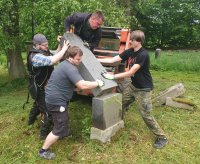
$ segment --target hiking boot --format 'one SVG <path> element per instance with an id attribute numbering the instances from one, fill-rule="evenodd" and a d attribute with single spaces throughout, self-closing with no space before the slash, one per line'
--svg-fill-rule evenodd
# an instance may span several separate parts
<path id="1" fill-rule="evenodd" d="M 43 158 L 51 160 L 55 158 L 55 154 L 54 153 L 47 150 L 45 151 L 39 151 L 39 156 Z"/>
<path id="2" fill-rule="evenodd" d="M 168 141 L 166 137 L 163 138 L 160 137 L 156 138 L 154 145 L 155 148 L 160 149 L 164 147 L 168 142 Z"/>

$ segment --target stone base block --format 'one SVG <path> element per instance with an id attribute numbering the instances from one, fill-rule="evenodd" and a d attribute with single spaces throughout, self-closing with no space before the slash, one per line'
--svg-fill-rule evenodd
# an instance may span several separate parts
<path id="1" fill-rule="evenodd" d="M 90 139 L 96 139 L 102 142 L 103 143 L 108 142 L 106 141 L 110 141 L 111 137 L 116 134 L 116 133 L 119 129 L 124 128 L 124 121 L 122 120 L 120 121 L 116 124 L 104 130 L 103 130 L 93 127 L 91 129 Z"/>
<path id="2" fill-rule="evenodd" d="M 119 93 L 111 93 L 109 94 L 105 94 L 101 96 L 97 97 L 93 97 L 92 104 L 92 117 L 93 127 L 103 130 L 104 130 L 114 125 L 120 121 L 122 120 L 122 95 Z"/>

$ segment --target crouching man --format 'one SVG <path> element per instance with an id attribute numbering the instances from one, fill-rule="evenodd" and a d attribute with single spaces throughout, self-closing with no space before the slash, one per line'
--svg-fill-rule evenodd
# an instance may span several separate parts
<path id="1" fill-rule="evenodd" d="M 64 56 L 64 60 L 59 64 L 53 72 L 51 76 L 45 89 L 45 99 L 48 112 L 50 112 L 52 116 L 54 125 L 53 129 L 49 134 L 46 139 L 43 145 L 41 150 L 39 152 L 39 156 L 44 158 L 47 159 L 51 159 L 55 158 L 55 154 L 49 151 L 50 146 L 56 142 L 59 138 L 61 138 L 65 137 L 69 135 L 68 120 L 68 103 L 72 96 L 75 86 L 80 89 L 84 90 L 85 89 L 92 89 L 98 87 L 104 86 L 104 82 L 102 80 L 90 81 L 85 81 L 81 76 L 76 66 L 80 64 L 83 53 L 81 49 L 76 46 L 71 46 L 68 50 Z"/>

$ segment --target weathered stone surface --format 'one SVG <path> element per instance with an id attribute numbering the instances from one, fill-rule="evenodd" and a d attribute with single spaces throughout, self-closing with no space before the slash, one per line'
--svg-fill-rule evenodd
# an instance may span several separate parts
<path id="1" fill-rule="evenodd" d="M 90 139 L 96 139 L 102 142 L 103 143 L 110 141 L 111 137 L 115 135 L 117 131 L 121 129 L 122 128 L 124 128 L 124 121 L 122 120 L 120 121 L 119 122 L 104 130 L 101 130 L 97 128 L 93 127 L 91 128 Z"/>
<path id="2" fill-rule="evenodd" d="M 172 107 L 178 108 L 189 109 L 189 110 L 194 108 L 193 107 L 193 106 L 187 104 L 174 101 L 171 97 L 167 97 L 166 100 L 166 105 Z"/>
<path id="3" fill-rule="evenodd" d="M 160 57 L 161 55 L 161 49 L 157 48 L 155 51 L 155 57 L 156 59 Z"/>
<path id="4" fill-rule="evenodd" d="M 122 95 L 119 93 L 112 93 L 108 94 L 105 94 L 101 96 L 97 97 L 94 97 L 92 101 L 92 117 L 93 125 L 94 127 L 99 129 L 104 130 L 114 125 L 118 122 L 122 120 Z"/>
<path id="5" fill-rule="evenodd" d="M 80 47 L 83 52 L 82 62 L 81 63 L 78 67 L 79 70 L 82 76 L 85 80 L 92 81 L 98 79 L 102 79 L 105 83 L 106 84 L 102 87 L 99 87 L 92 90 L 93 95 L 96 96 L 101 95 L 105 93 L 109 92 L 113 89 L 112 88 L 117 86 L 117 84 L 116 82 L 112 80 L 108 80 L 102 77 L 101 72 L 105 71 L 105 69 L 101 64 L 96 58 L 92 52 L 86 47 L 83 45 L 83 41 L 76 35 L 72 33 L 65 33 L 63 37 L 67 40 L 69 40 L 70 44 L 73 45 Z"/>
<path id="6" fill-rule="evenodd" d="M 169 88 L 162 92 L 156 97 L 152 99 L 153 104 L 156 105 L 162 105 L 166 103 L 166 98 L 169 97 L 175 98 L 184 94 L 185 93 L 185 89 L 182 83 L 178 83 L 180 84 L 177 84 Z"/>

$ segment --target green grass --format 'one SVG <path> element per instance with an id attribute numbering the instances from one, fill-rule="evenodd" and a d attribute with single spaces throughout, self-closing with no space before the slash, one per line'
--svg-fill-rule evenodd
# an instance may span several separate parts
<path id="1" fill-rule="evenodd" d="M 37 154 L 43 143 L 39 138 L 39 134 L 40 120 L 38 119 L 34 126 L 27 127 L 27 120 L 29 111 L 31 106 L 31 101 L 23 111 L 22 106 L 26 99 L 27 93 L 26 81 L 18 79 L 12 82 L 7 82 L 7 73 L 4 67 L 0 66 L 0 134 L 1 138 L 0 147 L 0 163 L 13 163 L 17 164 L 26 163 L 80 163 L 128 163 L 146 163 L 150 164 L 159 163 L 170 164 L 179 163 L 199 163 L 200 157 L 200 144 L 199 140 L 200 136 L 200 99 L 200 89 L 199 87 L 200 77 L 198 73 L 190 71 L 174 71 L 152 70 L 152 74 L 155 86 L 154 95 L 167 88 L 178 83 L 182 83 L 187 88 L 183 98 L 191 100 L 197 106 L 196 110 L 190 110 L 178 109 L 165 106 L 161 107 L 155 107 L 152 113 L 161 126 L 164 130 L 169 139 L 169 144 L 163 149 L 157 150 L 152 147 L 155 138 L 145 125 L 134 104 L 126 114 L 124 120 L 125 124 L 125 128 L 119 131 L 116 135 L 112 137 L 111 142 L 103 144 L 98 141 L 89 139 L 90 129 L 92 124 L 91 117 L 92 113 L 91 98 L 81 97 L 76 101 L 71 103 L 69 109 L 71 136 L 62 140 L 59 140 L 56 144 L 52 146 L 52 150 L 56 153 L 57 157 L 54 161 L 49 161 L 39 158 Z"/>
<path id="2" fill-rule="evenodd" d="M 168 71 L 179 71 L 190 72 L 188 71 L 195 72 L 200 72 L 200 51 L 161 51 L 161 54 L 159 58 L 155 59 L 155 55 L 152 51 L 150 54 L 151 58 L 151 69 L 155 70 Z"/>

